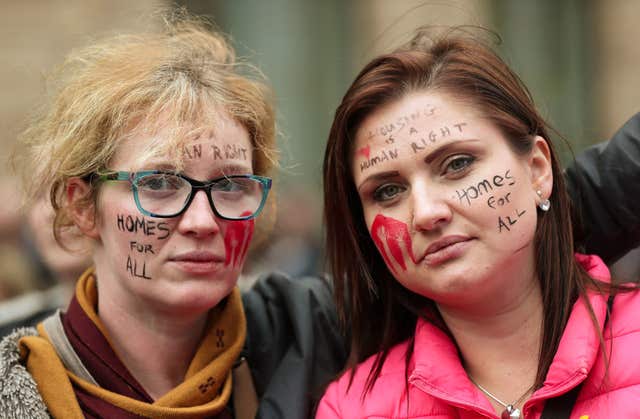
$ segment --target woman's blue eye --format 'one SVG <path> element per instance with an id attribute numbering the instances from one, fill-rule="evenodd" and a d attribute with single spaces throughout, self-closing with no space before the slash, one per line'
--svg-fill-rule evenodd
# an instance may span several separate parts
<path id="1" fill-rule="evenodd" d="M 446 165 L 445 169 L 445 173 L 453 173 L 460 172 L 465 169 L 472 164 L 476 157 L 470 156 L 459 156 L 450 160 Z"/>
<path id="2" fill-rule="evenodd" d="M 399 194 L 405 191 L 407 189 L 401 185 L 397 184 L 385 184 L 375 189 L 374 194 L 373 192 L 373 197 L 375 201 L 387 201 L 395 198 Z"/>

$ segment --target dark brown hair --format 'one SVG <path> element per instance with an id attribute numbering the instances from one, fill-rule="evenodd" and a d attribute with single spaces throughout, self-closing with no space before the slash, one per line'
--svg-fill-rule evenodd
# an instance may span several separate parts
<path id="1" fill-rule="evenodd" d="M 605 290 L 607 286 L 591 278 L 574 259 L 574 252 L 569 200 L 559 162 L 550 139 L 548 126 L 535 108 L 530 94 L 518 76 L 482 41 L 466 33 L 450 32 L 432 39 L 423 29 L 406 45 L 391 53 L 379 56 L 366 65 L 349 88 L 336 112 L 329 136 L 324 163 L 324 214 L 326 225 L 326 248 L 334 283 L 337 302 L 342 320 L 351 334 L 351 352 L 348 369 L 372 355 L 377 354 L 364 391 L 372 389 L 391 346 L 409 338 L 409 351 L 406 356 L 407 364 L 413 350 L 413 335 L 418 317 L 431 313 L 428 320 L 446 330 L 433 302 L 406 289 L 397 282 L 386 266 L 369 234 L 351 171 L 353 140 L 362 120 L 382 106 L 417 91 L 438 91 L 467 103 L 500 129 L 516 154 L 525 155 L 532 150 L 534 136 L 541 136 L 549 142 L 554 183 L 549 212 L 539 213 L 535 240 L 535 265 L 542 290 L 543 320 L 539 364 L 535 384 L 536 388 L 541 386 L 554 356 L 574 302 L 589 289 Z M 596 317 L 589 306 L 594 324 Z"/>

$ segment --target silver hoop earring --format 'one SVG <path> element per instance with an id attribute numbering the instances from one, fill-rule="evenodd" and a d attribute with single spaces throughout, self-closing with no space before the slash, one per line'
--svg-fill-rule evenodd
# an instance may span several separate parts
<path id="1" fill-rule="evenodd" d="M 551 203 L 549 199 L 547 199 L 549 198 L 541 200 L 538 204 L 539 209 L 545 212 L 549 210 L 551 206 Z M 540 190 L 536 191 L 536 192 L 541 199 L 542 197 L 542 193 Z"/>

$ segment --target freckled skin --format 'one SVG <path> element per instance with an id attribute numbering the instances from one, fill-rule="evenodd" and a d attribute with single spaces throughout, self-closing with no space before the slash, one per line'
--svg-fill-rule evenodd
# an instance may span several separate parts
<path id="1" fill-rule="evenodd" d="M 402 243 L 407 251 L 411 261 L 415 264 L 415 258 L 412 252 L 412 247 L 411 240 L 407 224 L 393 218 L 378 214 L 375 218 L 371 228 L 371 235 L 377 247 L 388 266 L 395 271 L 384 246 L 386 244 L 392 257 L 403 270 L 407 269 L 402 249 L 400 245 Z"/>
<path id="2" fill-rule="evenodd" d="M 108 298 L 131 312 L 146 310 L 150 311 L 201 314 L 215 306 L 229 294 L 237 282 L 253 232 L 253 222 L 231 221 L 216 217 L 203 193 L 199 192 L 187 210 L 181 216 L 164 219 L 143 217 L 134 203 L 130 185 L 125 182 L 107 182 L 102 185 L 97 204 L 100 215 L 97 224 L 99 239 L 94 251 L 96 274 L 100 279 L 101 298 Z M 210 135 L 199 137 L 197 144 L 202 144 L 202 158 L 187 159 L 182 170 L 187 176 L 204 181 L 218 178 L 229 171 L 240 174 L 253 172 L 250 135 L 244 127 L 223 118 Z M 133 136 L 120 144 L 109 166 L 111 170 L 136 171 L 171 166 L 175 158 L 171 153 L 154 157 L 144 162 L 138 161 L 148 145 L 171 135 L 171 131 L 163 129 L 152 137 L 142 128 Z M 207 275 L 184 270 L 174 259 L 184 254 L 206 250 L 217 261 Z M 247 149 L 247 160 L 228 159 L 223 156 L 221 161 L 210 157 L 210 151 L 215 147 L 222 150 L 228 145 Z M 127 268 L 128 257 L 138 260 L 137 270 L 154 281 L 133 280 Z M 140 253 L 131 247 L 131 240 L 151 246 L 153 252 Z M 137 232 L 130 231 L 127 222 L 128 217 L 137 222 Z M 140 226 L 143 219 L 146 230 Z M 192 146 L 189 150 L 194 155 Z"/>

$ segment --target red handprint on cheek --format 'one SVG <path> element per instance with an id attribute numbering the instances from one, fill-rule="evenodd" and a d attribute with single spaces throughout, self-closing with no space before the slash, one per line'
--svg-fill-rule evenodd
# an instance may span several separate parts
<path id="1" fill-rule="evenodd" d="M 395 265 L 397 264 L 403 271 L 407 269 L 403 249 L 406 251 L 411 261 L 415 263 L 415 259 L 413 255 L 410 235 L 406 224 L 398 220 L 378 214 L 375 218 L 371 228 L 371 235 L 379 251 L 389 268 L 395 273 L 397 273 Z"/>
<path id="2" fill-rule="evenodd" d="M 231 266 L 236 267 L 241 266 L 245 258 L 254 230 L 254 219 L 238 221 L 231 221 L 228 225 L 224 239 L 225 251 L 226 251 L 225 266 Z M 243 216 L 250 215 L 252 212 L 245 212 L 240 215 Z"/>

